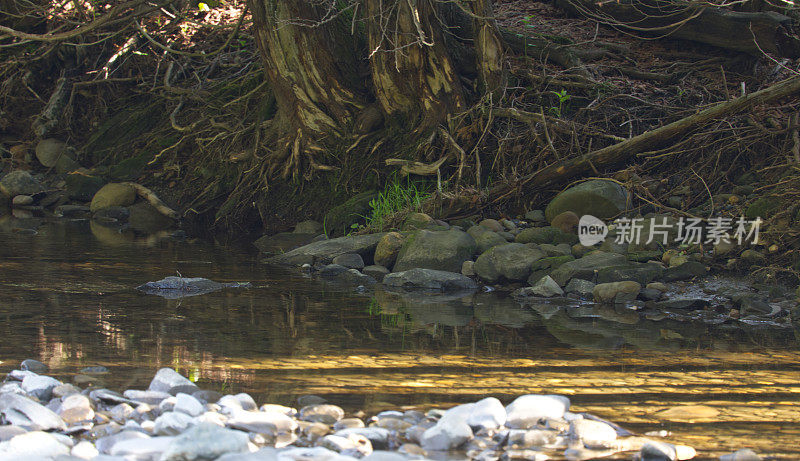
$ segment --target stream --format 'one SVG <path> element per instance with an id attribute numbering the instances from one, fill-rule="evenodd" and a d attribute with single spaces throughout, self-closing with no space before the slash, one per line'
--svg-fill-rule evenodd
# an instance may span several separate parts
<path id="1" fill-rule="evenodd" d="M 111 371 L 94 384 L 117 390 L 146 387 L 159 367 L 172 367 L 202 387 L 227 393 L 248 392 L 258 401 L 294 406 L 299 395 L 318 394 L 350 411 L 362 410 L 369 414 L 389 409 L 447 407 L 493 395 L 505 403 L 527 393 L 563 394 L 571 399 L 574 411 L 590 412 L 638 433 L 669 431 L 668 441 L 693 446 L 703 459 L 745 448 L 780 459 L 800 459 L 800 351 L 794 331 L 762 329 L 727 331 L 723 328 L 666 320 L 640 321 L 610 307 L 541 305 L 524 306 L 502 293 L 481 293 L 458 297 L 415 293 L 404 295 L 380 290 L 359 293 L 351 287 L 315 280 L 299 272 L 263 265 L 255 249 L 217 245 L 186 239 L 138 237 L 85 221 L 62 221 L 0 215 L 0 372 L 7 373 L 29 357 L 48 364 L 51 375 L 66 381 L 81 380 L 82 367 L 103 365 Z M 251 282 L 252 288 L 228 289 L 183 299 L 167 299 L 138 292 L 133 287 L 176 274 L 225 282 Z"/>

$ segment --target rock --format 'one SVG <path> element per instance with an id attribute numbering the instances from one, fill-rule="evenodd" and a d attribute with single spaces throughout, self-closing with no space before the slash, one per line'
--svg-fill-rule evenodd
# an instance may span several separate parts
<path id="1" fill-rule="evenodd" d="M 160 455 L 169 448 L 176 437 L 164 436 L 159 437 L 153 437 L 123 440 L 113 445 L 109 453 L 113 456 L 125 457 L 127 459 L 159 459 Z"/>
<path id="2" fill-rule="evenodd" d="M 628 280 L 635 281 L 643 286 L 650 282 L 659 278 L 664 274 L 664 269 L 660 264 L 648 263 L 630 263 L 622 265 L 607 267 L 598 270 L 596 280 L 598 284 Z"/>
<path id="3" fill-rule="evenodd" d="M 362 270 L 365 266 L 364 261 L 360 255 L 356 253 L 345 253 L 334 258 L 332 263 L 340 265 L 350 269 L 355 269 Z"/>
<path id="4" fill-rule="evenodd" d="M 549 276 L 545 276 L 533 285 L 533 286 L 525 288 L 527 296 L 533 295 L 543 297 L 564 296 L 564 292 L 558 284 Z"/>
<path id="5" fill-rule="evenodd" d="M 457 418 L 443 418 L 438 421 L 436 425 L 428 429 L 423 433 L 420 441 L 422 446 L 425 450 L 438 451 L 446 451 L 456 449 L 472 438 L 473 434 L 471 428 L 463 419 Z"/>
<path id="6" fill-rule="evenodd" d="M 80 164 L 74 160 L 71 156 L 67 155 L 62 155 L 58 160 L 54 168 L 55 171 L 60 174 L 64 174 L 72 172 L 81 169 Z"/>
<path id="7" fill-rule="evenodd" d="M 293 447 L 286 450 L 281 451 L 279 461 L 304 461 L 308 460 L 321 461 L 351 461 L 357 459 L 352 457 L 341 455 L 324 447 L 320 447 L 306 448 L 308 447 L 296 448 Z"/>
<path id="8" fill-rule="evenodd" d="M 128 206 L 134 203 L 136 196 L 136 192 L 132 185 L 120 183 L 109 183 L 102 187 L 93 197 L 90 206 L 90 210 L 94 213 L 101 209 L 116 206 Z"/>
<path id="9" fill-rule="evenodd" d="M 569 436 L 581 440 L 588 448 L 601 448 L 610 447 L 612 442 L 616 441 L 617 437 L 617 431 L 611 426 L 603 422 L 587 419 L 578 419 L 570 422 Z"/>
<path id="10" fill-rule="evenodd" d="M 554 217 L 551 222 L 551 226 L 554 227 L 559 228 L 562 232 L 570 234 L 577 234 L 578 225 L 579 221 L 579 216 L 575 213 L 571 211 L 565 211 Z"/>
<path id="11" fill-rule="evenodd" d="M 233 413 L 237 410 L 253 411 L 258 408 L 256 403 L 250 395 L 245 393 L 241 393 L 234 395 L 226 395 L 219 399 L 217 403 L 224 408 L 229 408 Z"/>
<path id="12" fill-rule="evenodd" d="M 453 229 L 446 231 L 432 231 L 420 230 L 408 237 L 397 256 L 397 260 L 393 268 L 394 273 L 417 268 L 454 272 L 460 271 L 463 262 L 471 259 L 477 248 L 474 239 L 465 232 Z"/>
<path id="13" fill-rule="evenodd" d="M 478 257 L 474 265 L 475 273 L 482 279 L 490 283 L 495 283 L 503 279 L 514 281 L 526 280 L 530 273 L 532 264 L 543 257 L 544 253 L 535 247 L 527 246 L 520 243 L 506 243 L 506 244 L 493 247 Z"/>
<path id="14" fill-rule="evenodd" d="M 766 261 L 766 257 L 761 253 L 755 250 L 751 249 L 747 249 L 742 252 L 740 256 L 741 260 L 749 264 L 762 264 Z"/>
<path id="15" fill-rule="evenodd" d="M 545 215 L 548 221 L 552 223 L 554 218 L 563 212 L 572 211 L 579 217 L 586 215 L 591 215 L 601 219 L 614 217 L 627 209 L 629 197 L 626 189 L 614 181 L 597 179 L 584 182 L 560 193 L 549 203 L 545 210 Z"/>
<path id="16" fill-rule="evenodd" d="M 337 435 L 326 435 L 320 440 L 319 445 L 323 447 L 346 456 L 351 456 L 359 458 L 372 453 L 372 446 L 369 440 L 365 437 L 359 434 L 352 433 L 345 437 Z"/>
<path id="17" fill-rule="evenodd" d="M 35 149 L 35 154 L 38 161 L 44 166 L 48 168 L 55 167 L 61 157 L 69 155 L 69 148 L 65 142 L 52 138 L 48 138 L 38 142 Z"/>
<path id="18" fill-rule="evenodd" d="M 667 285 L 663 283 L 659 282 L 651 282 L 646 285 L 646 289 L 651 289 L 659 291 L 663 293 L 667 291 L 668 289 Z"/>
<path id="19" fill-rule="evenodd" d="M 333 428 L 334 431 L 340 431 L 344 429 L 355 428 L 364 428 L 365 426 L 364 422 L 358 418 L 344 418 L 334 423 Z"/>
<path id="20" fill-rule="evenodd" d="M 340 236 L 345 234 L 351 230 L 353 224 L 364 223 L 364 216 L 369 216 L 371 213 L 370 203 L 377 195 L 375 191 L 366 191 L 355 196 L 349 199 L 345 202 L 329 210 L 325 215 L 323 220 L 328 236 Z"/>
<path id="21" fill-rule="evenodd" d="M 12 206 L 19 207 L 26 206 L 31 206 L 34 202 L 34 198 L 29 195 L 18 195 L 13 197 L 12 202 Z"/>
<path id="22" fill-rule="evenodd" d="M 475 431 L 482 430 L 496 430 L 505 424 L 507 416 L 505 408 L 499 400 L 493 397 L 488 397 L 477 402 L 473 405 L 466 419 L 467 424 Z"/>
<path id="23" fill-rule="evenodd" d="M 52 397 L 52 389 L 62 384 L 61 382 L 51 377 L 36 374 L 32 373 L 24 378 L 21 385 L 22 389 L 27 393 L 35 397 L 41 401 L 49 401 Z"/>
<path id="24" fill-rule="evenodd" d="M 714 252 L 714 256 L 721 258 L 725 257 L 731 254 L 737 246 L 732 242 L 721 241 L 713 245 Z"/>
<path id="25" fill-rule="evenodd" d="M 707 272 L 706 266 L 700 262 L 694 261 L 688 261 L 676 267 L 671 267 L 665 270 L 662 279 L 665 282 L 670 282 L 682 280 L 687 280 L 695 277 L 704 276 Z"/>
<path id="26" fill-rule="evenodd" d="M 740 449 L 738 451 L 720 456 L 719 461 L 760 461 L 763 459 L 750 449 Z"/>
<path id="27" fill-rule="evenodd" d="M 288 434 L 296 430 L 298 426 L 297 421 L 287 415 L 276 412 L 263 412 L 253 411 L 237 410 L 232 413 L 232 417 L 226 422 L 227 426 L 232 428 L 255 433 L 272 435 L 283 434 Z"/>
<path id="28" fill-rule="evenodd" d="M 15 170 L 0 179 L 0 192 L 8 197 L 14 197 L 18 195 L 34 195 L 44 190 L 43 186 L 26 171 L 22 170 Z"/>
<path id="29" fill-rule="evenodd" d="M 379 265 L 371 265 L 363 268 L 362 273 L 367 276 L 373 277 L 376 281 L 381 282 L 385 276 L 390 272 L 386 267 Z"/>
<path id="30" fill-rule="evenodd" d="M 585 280 L 572 278 L 567 284 L 564 290 L 567 293 L 574 293 L 579 295 L 583 297 L 593 296 L 593 290 L 596 284 L 592 282 Z"/>
<path id="31" fill-rule="evenodd" d="M 154 434 L 158 435 L 171 436 L 179 435 L 196 423 L 192 417 L 184 413 L 171 411 L 161 414 L 155 421 Z"/>
<path id="32" fill-rule="evenodd" d="M 45 407 L 27 398 L 17 394 L 8 393 L 0 394 L 0 412 L 5 418 L 5 423 L 25 427 L 34 430 L 62 430 L 66 429 L 65 423 L 57 414 Z"/>
<path id="33" fill-rule="evenodd" d="M 668 443 L 657 441 L 649 440 L 640 448 L 639 456 L 642 461 L 677 461 L 677 454 L 674 445 Z"/>
<path id="34" fill-rule="evenodd" d="M 306 220 L 308 221 L 303 221 L 296 224 L 293 233 L 298 234 L 320 234 L 323 230 L 323 225 L 318 222 L 311 220 Z"/>
<path id="35" fill-rule="evenodd" d="M 624 264 L 628 261 L 625 256 L 621 254 L 595 251 L 580 258 L 563 264 L 556 269 L 552 271 L 551 276 L 560 286 L 564 286 L 570 279 L 575 278 L 590 280 L 595 280 L 595 271 L 604 268 Z"/>
<path id="36" fill-rule="evenodd" d="M 645 300 L 656 301 L 658 300 L 663 296 L 661 291 L 649 288 L 644 288 L 640 291 L 639 298 Z"/>
<path id="37" fill-rule="evenodd" d="M 300 410 L 299 417 L 301 420 L 315 422 L 320 422 L 324 424 L 332 425 L 344 417 L 344 410 L 336 405 L 326 404 L 318 404 L 316 405 L 306 406 Z"/>
<path id="38" fill-rule="evenodd" d="M 424 229 L 430 229 L 438 227 L 437 222 L 427 214 L 418 212 L 415 212 L 408 215 L 402 226 L 402 230 L 406 231 L 410 231 Z"/>
<path id="39" fill-rule="evenodd" d="M 162 214 L 147 202 L 144 201 L 135 203 L 128 208 L 129 212 L 128 222 L 131 228 L 139 232 L 147 234 L 154 234 L 170 228 L 175 224 L 174 220 Z"/>
<path id="40" fill-rule="evenodd" d="M 427 269 L 412 269 L 407 271 L 391 273 L 385 276 L 383 280 L 383 285 L 394 287 L 415 288 L 430 289 L 444 291 L 473 290 L 477 288 L 477 284 L 471 279 L 459 273 Z"/>
<path id="41" fill-rule="evenodd" d="M 110 435 L 103 436 L 97 439 L 95 443 L 96 448 L 102 453 L 109 454 L 116 444 L 126 440 L 136 440 L 149 439 L 150 437 L 146 434 L 140 431 L 134 430 L 123 430 Z"/>
<path id="42" fill-rule="evenodd" d="M 172 411 L 185 413 L 190 416 L 200 416 L 205 410 L 202 403 L 194 397 L 188 394 L 182 393 L 176 393 L 176 401 Z"/>
<path id="43" fill-rule="evenodd" d="M 502 236 L 497 233 L 490 230 L 483 226 L 472 226 L 466 231 L 475 240 L 477 248 L 477 254 L 482 254 L 494 246 L 506 244 L 507 240 Z"/>
<path id="44" fill-rule="evenodd" d="M 166 392 L 153 391 L 131 390 L 133 389 L 124 391 L 123 395 L 132 401 L 156 406 L 160 404 L 163 400 L 168 399 L 172 395 Z"/>
<path id="45" fill-rule="evenodd" d="M 73 457 L 81 459 L 89 460 L 99 456 L 99 452 L 96 448 L 93 443 L 87 440 L 84 440 L 77 443 L 70 451 L 70 453 Z"/>
<path id="46" fill-rule="evenodd" d="M 58 413 L 62 419 L 66 424 L 71 425 L 92 421 L 95 415 L 91 402 L 87 397 L 81 394 L 72 394 L 62 400 Z"/>
<path id="47" fill-rule="evenodd" d="M 373 451 L 371 454 L 361 459 L 364 461 L 405 461 L 409 459 L 405 456 L 401 454 L 393 452 L 387 451 Z"/>
<path id="48" fill-rule="evenodd" d="M 388 448 L 391 434 L 393 434 L 389 430 L 381 427 L 372 427 L 355 427 L 338 430 L 335 435 L 344 437 L 348 437 L 352 434 L 356 434 L 364 437 L 368 439 L 374 448 Z"/>
<path id="49" fill-rule="evenodd" d="M 188 386 L 197 390 L 196 385 L 186 378 L 181 375 L 171 368 L 161 368 L 155 375 L 148 388 L 151 391 L 171 393 L 170 391 L 174 388 L 181 386 Z"/>
<path id="50" fill-rule="evenodd" d="M 20 365 L 20 369 L 24 371 L 29 371 L 34 373 L 41 374 L 48 372 L 49 368 L 48 366 L 41 362 L 33 359 L 27 359 L 22 361 Z"/>
<path id="51" fill-rule="evenodd" d="M 374 259 L 375 264 L 391 269 L 395 263 L 397 256 L 401 249 L 405 240 L 404 236 L 397 232 L 387 232 L 378 242 L 375 250 Z"/>
<path id="52" fill-rule="evenodd" d="M 247 452 L 249 439 L 247 434 L 240 431 L 223 428 L 211 423 L 200 423 L 174 439 L 165 450 L 160 459 L 164 461 L 180 461 L 213 460 L 227 453 L 234 453 Z"/>
<path id="53" fill-rule="evenodd" d="M 309 244 L 284 253 L 267 258 L 263 262 L 275 264 L 301 265 L 306 263 L 311 264 L 319 263 L 328 264 L 337 256 L 348 253 L 356 253 L 362 256 L 365 262 L 371 262 L 378 242 L 385 234 L 356 235 L 318 241 Z"/>
<path id="54" fill-rule="evenodd" d="M 204 403 L 216 403 L 222 398 L 222 394 L 216 391 L 210 390 L 199 390 L 192 393 L 191 395 L 200 401 Z"/>
<path id="55" fill-rule="evenodd" d="M 472 277 L 476 275 L 475 273 L 474 266 L 474 261 L 469 260 L 464 262 L 462 265 L 461 274 L 468 277 Z"/>
<path id="56" fill-rule="evenodd" d="M 780 207 L 780 202 L 774 197 L 769 196 L 767 197 L 763 197 L 756 200 L 747 207 L 745 211 L 745 217 L 751 220 L 758 218 L 765 219 L 773 216 Z"/>
<path id="57" fill-rule="evenodd" d="M 623 281 L 619 282 L 605 283 L 596 285 L 593 290 L 593 297 L 596 302 L 605 303 L 614 303 L 629 302 L 635 300 L 639 293 L 641 286 L 638 282 L 630 281 Z"/>
<path id="58" fill-rule="evenodd" d="M 322 397 L 315 395 L 303 395 L 297 398 L 297 404 L 301 407 L 311 406 L 321 404 L 328 403 L 326 399 Z"/>
<path id="59" fill-rule="evenodd" d="M 362 273 L 356 269 L 346 269 L 346 270 L 336 275 L 336 281 L 346 284 L 360 286 L 359 290 L 364 290 L 368 287 L 378 283 L 375 279 Z M 325 267 L 335 266 L 333 264 Z"/>
<path id="60" fill-rule="evenodd" d="M 501 223 L 494 219 L 484 219 L 477 225 L 479 226 L 496 233 L 501 232 L 505 230 Z"/>
<path id="61" fill-rule="evenodd" d="M 736 293 L 731 297 L 731 301 L 739 310 L 742 315 L 760 315 L 772 313 L 772 307 L 764 296 L 756 293 Z"/>
<path id="62" fill-rule="evenodd" d="M 525 219 L 531 222 L 536 223 L 542 223 L 546 221 L 544 211 L 540 210 L 532 210 L 527 212 L 524 216 Z"/>
<path id="63" fill-rule="evenodd" d="M 652 306 L 658 310 L 697 310 L 704 309 L 710 305 L 709 300 L 699 299 L 671 299 L 663 301 L 657 302 Z M 659 296 L 660 298 L 660 291 Z"/>
<path id="64" fill-rule="evenodd" d="M 18 435 L 29 432 L 23 428 L 18 426 L 8 425 L 0 425 L 0 442 L 5 442 Z"/>
<path id="65" fill-rule="evenodd" d="M 670 268 L 679 266 L 689 261 L 688 255 L 682 254 L 676 254 L 669 257 L 666 261 Z"/>
<path id="66" fill-rule="evenodd" d="M 516 235 L 515 242 L 524 244 L 528 243 L 543 244 L 560 244 L 564 243 L 572 245 L 578 242 L 578 237 L 573 234 L 564 233 L 561 229 L 552 226 L 548 227 L 538 227 L 525 229 Z"/>
<path id="67" fill-rule="evenodd" d="M 527 429 L 536 425 L 540 419 L 544 418 L 549 419 L 561 419 L 570 406 L 570 402 L 568 398 L 560 395 L 545 395 L 528 394 L 519 397 L 506 407 L 507 418 L 506 427 L 514 429 Z"/>
<path id="68" fill-rule="evenodd" d="M 54 458 L 58 456 L 67 456 L 71 450 L 54 435 L 46 432 L 34 431 L 18 435 L 6 442 L 0 442 L 0 458 L 9 460 L 14 459 L 24 459 L 28 460 L 39 459 L 45 460 Z"/>
<path id="69" fill-rule="evenodd" d="M 349 269 L 339 264 L 329 264 L 322 267 L 319 271 L 319 275 L 322 277 L 330 278 L 338 276 Z"/>
<path id="70" fill-rule="evenodd" d="M 508 219 L 502 219 L 501 218 L 500 223 L 505 230 L 511 232 L 515 231 L 517 229 L 517 225 L 512 221 Z"/>

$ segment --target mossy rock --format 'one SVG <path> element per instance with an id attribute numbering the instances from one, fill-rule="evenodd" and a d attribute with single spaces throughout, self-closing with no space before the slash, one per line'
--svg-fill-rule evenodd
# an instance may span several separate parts
<path id="1" fill-rule="evenodd" d="M 136 194 L 135 190 L 131 185 L 122 183 L 109 183 L 102 187 L 94 196 L 90 205 L 91 212 L 94 213 L 102 209 L 115 206 L 120 206 L 124 207 L 133 204 L 136 198 Z"/>
<path id="2" fill-rule="evenodd" d="M 86 202 L 91 200 L 96 193 L 107 183 L 101 176 L 90 175 L 74 172 L 65 176 L 67 194 L 70 199 Z"/>
<path id="3" fill-rule="evenodd" d="M 531 270 L 535 272 L 547 269 L 553 269 L 557 268 L 567 262 L 572 261 L 576 258 L 570 255 L 564 255 L 562 256 L 556 256 L 546 257 L 538 260 L 534 262 L 531 266 Z"/>
<path id="4" fill-rule="evenodd" d="M 370 201 L 378 195 L 375 191 L 367 191 L 356 195 L 340 205 L 333 208 L 326 213 L 323 222 L 326 233 L 330 236 L 340 236 L 349 232 L 354 224 L 363 224 L 365 221 L 365 217 L 371 213 Z"/>
<path id="5" fill-rule="evenodd" d="M 114 180 L 123 181 L 132 180 L 138 178 L 142 173 L 147 163 L 152 157 L 148 152 L 134 157 L 123 160 L 111 168 L 108 175 Z"/>
<path id="6" fill-rule="evenodd" d="M 780 206 L 779 201 L 774 197 L 764 197 L 756 200 L 748 206 L 745 212 L 745 216 L 749 219 L 755 219 L 759 217 L 763 219 L 767 219 L 777 211 Z"/>
<path id="7" fill-rule="evenodd" d="M 611 218 L 626 210 L 629 202 L 629 195 L 626 189 L 614 181 L 598 179 L 587 181 L 567 189 L 556 196 L 546 207 L 545 214 L 547 221 L 552 223 L 555 217 L 567 211 L 572 211 L 579 217 L 586 215 L 591 215 L 601 219 Z"/>

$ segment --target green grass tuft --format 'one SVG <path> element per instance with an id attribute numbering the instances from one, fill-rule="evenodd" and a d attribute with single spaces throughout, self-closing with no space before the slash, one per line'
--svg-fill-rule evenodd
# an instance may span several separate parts
<path id="1" fill-rule="evenodd" d="M 423 186 L 419 185 L 407 178 L 404 184 L 399 181 L 393 181 L 369 203 L 371 214 L 366 217 L 366 228 L 381 231 L 386 229 L 397 215 L 401 212 L 416 212 L 422 210 L 422 204 L 430 195 Z"/>

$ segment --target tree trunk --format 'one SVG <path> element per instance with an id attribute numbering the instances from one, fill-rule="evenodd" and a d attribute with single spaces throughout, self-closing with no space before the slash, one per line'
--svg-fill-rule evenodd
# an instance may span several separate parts
<path id="1" fill-rule="evenodd" d="M 365 0 L 370 69 L 376 98 L 384 112 L 390 117 L 401 117 L 406 123 L 417 127 L 430 128 L 445 120 L 447 115 L 464 108 L 465 102 L 460 80 L 445 46 L 442 27 L 435 14 L 433 0 L 400 0 L 395 2 L 383 0 Z"/>
<path id="2" fill-rule="evenodd" d="M 471 0 L 472 11 L 475 16 L 474 23 L 475 34 L 476 62 L 481 83 L 485 92 L 493 95 L 504 89 L 506 81 L 506 74 L 503 67 L 504 61 L 504 51 L 499 29 L 494 19 L 490 0 Z"/>
<path id="3" fill-rule="evenodd" d="M 248 0 L 252 11 L 256 38 L 277 103 L 279 114 L 289 124 L 284 128 L 291 133 L 299 130 L 317 136 L 328 134 L 342 134 L 345 127 L 354 119 L 355 114 L 366 105 L 366 90 L 356 84 L 361 80 L 355 44 L 346 27 L 338 18 L 326 21 L 325 11 L 319 3 L 306 0 Z"/>

